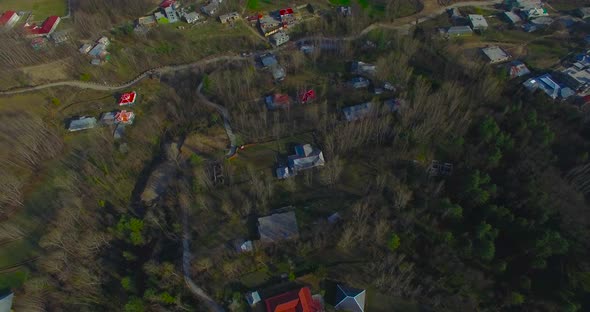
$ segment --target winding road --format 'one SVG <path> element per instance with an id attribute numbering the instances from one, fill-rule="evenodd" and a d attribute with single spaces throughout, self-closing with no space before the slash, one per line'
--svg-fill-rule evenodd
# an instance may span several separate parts
<path id="1" fill-rule="evenodd" d="M 197 92 L 199 97 L 203 102 L 203 103 L 216 110 L 217 110 L 222 117 L 224 121 L 224 127 L 228 137 L 230 141 L 230 149 L 226 157 L 231 157 L 236 153 L 237 147 L 237 139 L 231 127 L 230 120 L 230 115 L 227 109 L 223 106 L 212 102 L 208 99 L 202 94 L 203 81 L 197 86 Z"/>

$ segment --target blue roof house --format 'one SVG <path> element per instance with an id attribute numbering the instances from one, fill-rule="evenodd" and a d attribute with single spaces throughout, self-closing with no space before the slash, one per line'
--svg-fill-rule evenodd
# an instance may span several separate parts
<path id="1" fill-rule="evenodd" d="M 546 94 L 553 99 L 561 98 L 565 99 L 573 95 L 574 91 L 567 87 L 562 87 L 560 84 L 553 80 L 552 76 L 549 74 L 545 74 L 543 75 L 529 79 L 522 84 L 531 91 L 534 91 L 538 89 L 542 90 Z"/>
<path id="2" fill-rule="evenodd" d="M 334 306 L 336 310 L 343 310 L 351 312 L 364 312 L 365 307 L 365 303 L 366 291 L 364 290 L 351 288 L 338 284 L 336 292 L 336 302 L 335 306 Z"/>

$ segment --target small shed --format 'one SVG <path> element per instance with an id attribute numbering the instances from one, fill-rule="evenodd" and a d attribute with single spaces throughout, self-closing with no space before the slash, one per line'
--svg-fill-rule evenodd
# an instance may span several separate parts
<path id="1" fill-rule="evenodd" d="M 74 119 L 70 121 L 68 130 L 71 132 L 74 132 L 89 129 L 96 127 L 97 123 L 97 122 L 96 118 L 83 116 L 76 119 Z"/>
<path id="2" fill-rule="evenodd" d="M 193 12 L 185 14 L 184 15 L 183 17 L 186 22 L 190 24 L 193 24 L 199 21 L 201 16 L 196 12 Z"/>
<path id="3" fill-rule="evenodd" d="M 493 64 L 504 62 L 509 60 L 511 56 L 505 51 L 501 48 L 497 46 L 489 46 L 491 47 L 482 48 L 482 51 L 486 56 L 489 60 L 490 63 Z"/>
<path id="4" fill-rule="evenodd" d="M 299 237 L 299 234 L 296 216 L 294 211 L 287 212 L 273 214 L 269 216 L 258 218 L 258 229 L 260 236 L 260 241 L 263 243 L 275 243 L 284 240 L 295 239 Z"/>
<path id="5" fill-rule="evenodd" d="M 473 30 L 468 26 L 454 26 L 449 28 L 448 27 L 447 33 L 446 31 L 447 36 L 452 37 L 465 36 L 469 36 L 473 34 Z"/>
<path id="6" fill-rule="evenodd" d="M 512 24 L 517 24 L 521 22 L 522 22 L 522 20 L 519 15 L 511 11 L 508 11 L 504 12 L 504 15 L 507 21 L 508 21 Z"/>
<path id="7" fill-rule="evenodd" d="M 473 30 L 477 30 L 482 31 L 486 30 L 488 28 L 488 24 L 486 20 L 482 15 L 475 14 L 471 14 L 467 16 L 471 25 Z"/>

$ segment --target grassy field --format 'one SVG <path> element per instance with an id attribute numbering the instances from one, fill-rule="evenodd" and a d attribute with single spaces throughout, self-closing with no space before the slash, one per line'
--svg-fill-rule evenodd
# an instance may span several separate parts
<path id="1" fill-rule="evenodd" d="M 63 16 L 67 14 L 67 0 L 0 0 L 0 11 L 10 10 L 19 11 L 32 11 L 32 13 L 35 17 L 34 20 L 42 20 L 49 16 L 54 15 Z"/>

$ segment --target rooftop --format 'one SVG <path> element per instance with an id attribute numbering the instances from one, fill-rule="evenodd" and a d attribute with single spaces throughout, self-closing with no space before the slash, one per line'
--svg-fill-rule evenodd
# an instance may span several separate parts
<path id="1" fill-rule="evenodd" d="M 472 25 L 474 29 L 485 28 L 489 27 L 488 26 L 488 24 L 485 18 L 481 15 L 473 14 L 471 14 L 467 16 Z"/>
<path id="2" fill-rule="evenodd" d="M 265 300 L 266 312 L 318 312 L 323 310 L 320 303 L 312 299 L 311 292 L 308 287 L 302 287 L 302 288 L 291 291 L 269 298 Z"/>
<path id="3" fill-rule="evenodd" d="M 264 217 L 258 218 L 258 229 L 260 236 L 260 241 L 263 243 L 272 243 L 284 240 L 298 238 L 299 235 L 297 221 L 294 210 L 283 213 L 277 213 Z"/>
<path id="4" fill-rule="evenodd" d="M 338 310 L 344 310 L 352 312 L 364 312 L 365 304 L 366 290 L 357 289 L 338 284 L 336 294 L 336 301 L 335 308 Z"/>
<path id="5" fill-rule="evenodd" d="M 69 128 L 68 128 L 70 132 L 78 131 L 88 129 L 94 128 L 96 126 L 97 122 L 96 118 L 92 117 L 81 117 L 77 119 L 75 119 L 70 121 Z"/>
<path id="6" fill-rule="evenodd" d="M 352 121 L 360 119 L 365 117 L 370 114 L 372 110 L 373 104 L 372 102 L 366 102 L 368 103 L 364 103 L 356 105 L 343 108 L 342 110 L 347 121 Z"/>
<path id="7" fill-rule="evenodd" d="M 482 52 L 487 56 L 490 61 L 490 63 L 497 63 L 507 61 L 510 57 L 511 56 L 507 53 L 501 48 L 497 46 L 489 46 L 491 47 L 482 48 Z"/>

